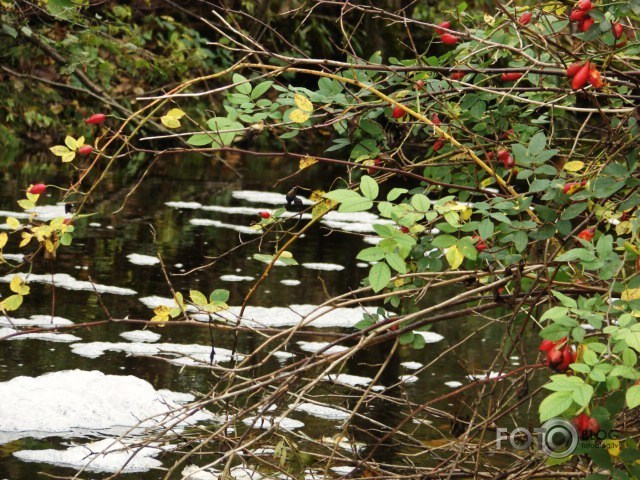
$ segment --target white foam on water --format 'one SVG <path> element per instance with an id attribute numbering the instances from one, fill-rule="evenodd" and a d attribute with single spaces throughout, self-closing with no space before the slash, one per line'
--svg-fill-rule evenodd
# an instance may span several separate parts
<path id="1" fill-rule="evenodd" d="M 196 218 L 197 219 L 191 219 L 189 223 L 196 226 L 202 226 L 209 227 L 224 228 L 234 230 L 242 233 L 254 235 L 258 235 L 262 233 L 261 231 L 242 225 L 229 224 L 216 220 Z"/>
<path id="2" fill-rule="evenodd" d="M 333 220 L 326 220 L 324 219 L 319 222 L 323 225 L 331 229 L 336 230 L 355 233 L 368 233 L 375 232 L 374 228 L 372 223 L 363 223 L 349 222 Z"/>
<path id="3" fill-rule="evenodd" d="M 17 254 L 3 253 L 2 256 L 7 260 L 17 262 L 22 262 L 24 259 L 24 254 Z"/>
<path id="4" fill-rule="evenodd" d="M 23 340 L 32 339 L 55 342 L 66 343 L 76 342 L 82 340 L 81 338 L 70 334 L 47 332 L 37 332 L 35 333 L 26 333 L 12 337 L 8 340 Z M 4 327 L 0 329 L 0 338 L 20 332 L 21 331 L 12 328 Z"/>
<path id="5" fill-rule="evenodd" d="M 323 380 L 332 382 L 348 386 L 368 386 L 373 380 L 372 378 L 354 375 L 341 373 L 339 374 L 329 374 L 324 377 L 323 376 Z"/>
<path id="6" fill-rule="evenodd" d="M 444 383 L 447 386 L 453 388 L 457 388 L 462 386 L 464 384 L 458 381 L 448 381 Z"/>
<path id="7" fill-rule="evenodd" d="M 120 336 L 127 340 L 131 342 L 143 342 L 150 343 L 158 341 L 161 337 L 161 335 L 157 333 L 153 332 L 149 330 L 134 330 L 120 333 Z"/>
<path id="8" fill-rule="evenodd" d="M 288 327 L 302 325 L 317 328 L 352 328 L 363 319 L 364 313 L 375 313 L 378 309 L 374 307 L 363 307 L 343 308 L 321 307 L 306 304 L 300 305 L 293 305 L 289 307 L 246 307 L 240 325 L 255 328 L 271 328 Z M 162 305 L 174 307 L 174 302 L 169 298 L 157 296 L 151 296 L 138 299 L 146 306 L 152 309 Z M 214 315 L 214 319 L 219 319 L 235 323 L 242 307 L 233 306 L 226 310 L 218 312 Z M 201 321 L 209 321 L 209 315 L 197 314 L 192 317 Z M 196 311 L 195 307 L 187 306 L 187 310 L 191 312 Z"/>
<path id="9" fill-rule="evenodd" d="M 42 450 L 24 450 L 16 452 L 12 455 L 26 462 L 36 462 L 77 469 L 85 469 L 92 472 L 106 472 L 113 473 L 121 470 L 125 473 L 147 472 L 151 469 L 161 467 L 162 463 L 154 457 L 161 453 L 162 449 L 151 446 L 144 446 L 138 447 L 126 444 L 121 441 L 107 438 L 102 440 L 82 445 L 73 446 L 63 450 L 48 449 Z"/>
<path id="10" fill-rule="evenodd" d="M 302 265 L 304 268 L 317 270 L 328 271 L 340 271 L 345 269 L 345 267 L 341 265 L 329 263 L 315 263 L 309 262 L 311 263 L 303 263 Z"/>
<path id="11" fill-rule="evenodd" d="M 165 202 L 165 205 L 171 208 L 182 209 L 198 209 L 202 207 L 202 204 L 195 202 L 173 201 L 169 201 L 171 202 Z"/>
<path id="12" fill-rule="evenodd" d="M 98 228 L 102 226 L 100 223 L 96 222 L 90 222 L 88 225 L 91 227 Z"/>
<path id="13" fill-rule="evenodd" d="M 357 264 L 356 262 L 356 267 L 361 268 L 368 268 L 370 264 L 362 262 L 358 262 Z"/>
<path id="14" fill-rule="evenodd" d="M 400 365 L 406 368 L 411 370 L 415 370 L 419 369 L 423 367 L 423 364 L 417 362 L 409 361 L 407 362 L 402 362 Z"/>
<path id="15" fill-rule="evenodd" d="M 256 279 L 255 278 L 250 276 L 242 276 L 230 274 L 226 274 L 228 275 L 222 275 L 219 280 L 230 282 L 252 281 Z"/>
<path id="16" fill-rule="evenodd" d="M 160 263 L 160 261 L 157 257 L 145 255 L 134 253 L 127 255 L 128 260 L 133 264 L 137 265 L 146 266 L 150 266 L 155 265 Z"/>
<path id="17" fill-rule="evenodd" d="M 316 342 L 298 341 L 297 343 L 301 350 L 312 353 L 315 353 L 325 348 L 330 343 L 324 342 Z M 343 352 L 348 350 L 347 347 L 336 345 L 334 345 L 321 353 L 325 355 L 329 355 Z"/>
<path id="18" fill-rule="evenodd" d="M 443 336 L 437 333 L 429 331 L 415 331 L 412 333 L 420 335 L 424 338 L 426 344 L 427 343 L 436 343 L 441 341 L 445 338 Z"/>
<path id="19" fill-rule="evenodd" d="M 281 280 L 280 283 L 286 286 L 298 286 L 302 283 L 301 282 L 300 280 L 292 279 L 283 279 L 285 280 Z"/>
<path id="20" fill-rule="evenodd" d="M 253 203 L 269 204 L 283 206 L 286 204 L 286 195 L 282 193 L 247 190 L 241 190 L 232 192 L 232 197 L 238 199 Z M 298 197 L 304 205 L 311 205 L 313 202 L 306 198 L 298 196 Z"/>
<path id="21" fill-rule="evenodd" d="M 414 383 L 418 381 L 418 377 L 414 375 L 403 375 L 399 377 L 400 382 L 405 383 Z"/>
<path id="22" fill-rule="evenodd" d="M 136 291 L 131 289 L 92 283 L 88 281 L 84 281 L 78 280 L 67 274 L 61 273 L 57 273 L 52 276 L 51 274 L 34 274 L 16 273 L 0 277 L 0 282 L 9 283 L 16 274 L 24 281 L 28 283 L 38 283 L 49 284 L 53 283 L 56 287 L 70 290 L 91 291 L 96 291 L 99 293 L 109 293 L 119 295 L 133 295 L 137 293 Z"/>
<path id="23" fill-rule="evenodd" d="M 119 352 L 135 356 L 162 356 L 169 362 L 177 365 L 198 366 L 209 366 L 210 360 L 211 347 L 206 345 L 166 343 L 118 342 L 92 342 L 88 343 L 76 343 L 71 345 L 72 352 L 78 355 L 89 358 L 97 358 L 108 352 Z M 231 360 L 231 350 L 215 347 L 214 362 L 227 362 Z M 236 354 L 237 359 L 242 355 Z"/>
<path id="24" fill-rule="evenodd" d="M 286 360 L 295 357 L 295 354 L 289 352 L 283 351 L 276 351 L 271 354 L 278 359 L 282 360 Z"/>
<path id="25" fill-rule="evenodd" d="M 350 417 L 350 412 L 335 408 L 318 405 L 313 403 L 303 402 L 296 406 L 294 410 L 303 412 L 316 417 L 328 420 L 344 420 Z"/>
<path id="26" fill-rule="evenodd" d="M 41 328 L 56 328 L 57 326 L 72 325 L 72 321 L 62 317 L 46 315 L 33 315 L 28 318 L 11 318 L 4 316 L 0 316 L 0 325 L 5 326 L 31 326 Z"/>
<path id="27" fill-rule="evenodd" d="M 42 438 L 53 436 L 74 437 L 103 434 L 124 435 L 131 427 L 137 427 L 139 434 L 143 428 L 152 428 L 165 419 L 177 423 L 177 428 L 212 418 L 209 412 L 199 410 L 177 422 L 173 410 L 179 408 L 177 398 L 184 400 L 185 396 L 166 391 L 156 391 L 152 385 L 144 380 L 133 376 L 107 375 L 98 371 L 67 370 L 44 374 L 37 377 L 20 376 L 0 384 L 0 444 L 27 437 Z"/>
<path id="28" fill-rule="evenodd" d="M 273 426 L 286 430 L 293 430 L 304 427 L 304 423 L 300 421 L 288 418 L 278 417 L 249 417 L 242 420 L 245 425 L 260 429 L 269 429 Z"/>

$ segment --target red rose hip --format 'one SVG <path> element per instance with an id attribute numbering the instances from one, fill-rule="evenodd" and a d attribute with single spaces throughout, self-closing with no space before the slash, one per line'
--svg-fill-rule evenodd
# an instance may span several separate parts
<path id="1" fill-rule="evenodd" d="M 46 189 L 46 185 L 41 183 L 39 183 L 32 186 L 31 187 L 28 191 L 28 193 L 34 194 L 38 195 L 43 193 Z"/>
<path id="2" fill-rule="evenodd" d="M 83 145 L 78 149 L 78 153 L 81 155 L 87 155 L 91 154 L 93 150 L 92 146 L 88 145 Z"/>
<path id="3" fill-rule="evenodd" d="M 456 44 L 459 40 L 459 37 L 456 36 L 451 34 L 446 33 L 442 34 L 440 38 L 443 44 L 452 45 Z"/>
<path id="4" fill-rule="evenodd" d="M 100 124 L 104 122 L 106 118 L 106 115 L 101 113 L 97 113 L 90 116 L 89 118 L 85 119 L 85 123 L 89 124 L 94 125 Z"/>
<path id="5" fill-rule="evenodd" d="M 259 214 L 260 217 L 264 219 L 267 219 L 271 217 L 271 214 L 269 212 L 265 211 L 260 211 Z"/>

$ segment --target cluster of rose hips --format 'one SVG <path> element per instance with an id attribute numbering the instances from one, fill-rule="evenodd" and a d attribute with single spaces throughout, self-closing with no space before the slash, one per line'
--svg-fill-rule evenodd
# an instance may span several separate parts
<path id="1" fill-rule="evenodd" d="M 584 440 L 586 440 L 592 437 L 596 437 L 600 429 L 599 423 L 597 419 L 588 415 L 583 412 L 579 415 L 574 418 L 572 422 L 578 432 L 579 437 Z"/>
<path id="2" fill-rule="evenodd" d="M 570 15 L 570 20 L 579 23 L 579 26 L 582 31 L 585 32 L 595 23 L 594 19 L 587 13 L 593 9 L 593 6 L 591 0 L 580 0 L 576 6 L 572 11 Z"/>
<path id="3" fill-rule="evenodd" d="M 572 78 L 572 82 L 571 85 L 573 90 L 579 90 L 588 82 L 596 89 L 600 88 L 605 84 L 600 73 L 597 69 L 595 64 L 588 61 L 584 63 L 574 63 L 568 67 L 566 73 L 568 77 Z"/>
<path id="4" fill-rule="evenodd" d="M 476 250 L 480 252 L 484 251 L 485 250 L 489 247 L 485 241 L 478 235 L 474 235 L 472 239 L 476 240 L 475 245 Z"/>
<path id="5" fill-rule="evenodd" d="M 436 34 L 438 34 L 442 43 L 449 45 L 454 45 L 459 41 L 459 37 L 449 33 L 447 33 L 442 29 L 450 29 L 451 25 L 449 21 L 443 21 L 438 24 L 438 28 L 436 28 Z"/>
<path id="6" fill-rule="evenodd" d="M 444 145 L 445 141 L 445 137 L 441 137 L 434 142 L 433 147 L 433 151 L 436 152 L 440 150 Z M 432 119 L 433 124 L 439 127 L 441 125 L 441 121 L 437 113 L 434 113 L 432 116 L 431 121 Z"/>
<path id="7" fill-rule="evenodd" d="M 515 161 L 513 157 L 508 150 L 504 149 L 498 149 L 497 154 L 498 161 L 499 161 L 503 164 L 506 169 L 512 169 L 515 165 Z M 493 160 L 494 156 L 495 156 L 494 152 L 488 152 L 487 156 L 489 160 Z"/>
<path id="8" fill-rule="evenodd" d="M 570 364 L 575 362 L 577 355 L 573 347 L 568 344 L 566 336 L 558 341 L 543 340 L 539 347 L 539 351 L 546 353 L 546 357 L 545 364 L 558 373 L 564 373 L 568 368 Z"/>

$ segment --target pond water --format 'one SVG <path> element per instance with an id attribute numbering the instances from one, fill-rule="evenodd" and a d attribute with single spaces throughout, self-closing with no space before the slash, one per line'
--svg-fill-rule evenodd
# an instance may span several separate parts
<path id="1" fill-rule="evenodd" d="M 294 173 L 298 165 L 282 158 L 230 157 L 226 159 L 241 175 L 208 159 L 165 156 L 130 196 L 126 186 L 136 179 L 132 169 L 109 177 L 88 209 L 96 214 L 77 222 L 72 247 L 61 249 L 55 263 L 36 258 L 32 263 L 31 292 L 13 322 L 0 324 L 0 336 L 10 333 L 12 326 L 47 323 L 55 314 L 57 324 L 105 321 L 107 310 L 113 318 L 151 319 L 153 307 L 172 295 L 156 257 L 160 254 L 175 289 L 186 293 L 192 288 L 208 293 L 217 287 L 230 290 L 229 306 L 238 306 L 266 265 L 250 258 L 260 249 L 269 254 L 271 246 L 252 242 L 217 261 L 212 267 L 185 274 L 245 241 L 257 238 L 249 227 L 259 219 L 258 212 L 282 207 L 284 193 L 296 185 L 310 189 L 327 189 L 339 171 L 318 164 L 275 186 L 277 181 Z M 158 398 L 175 406 L 188 400 L 183 394 L 208 393 L 213 380 L 207 367 L 211 344 L 209 329 L 190 326 L 154 327 L 141 332 L 142 324 L 110 323 L 65 332 L 64 336 L 20 337 L 0 342 L 0 443 L 0 479 L 36 478 L 38 472 L 71 476 L 79 467 L 60 466 L 84 459 L 87 450 L 76 446 L 100 441 L 89 448 L 102 451 L 127 422 L 121 418 L 122 408 L 142 418 L 161 404 Z M 369 267 L 354 258 L 374 233 L 370 225 L 377 220 L 367 215 L 336 215 L 311 230 L 290 249 L 301 267 L 275 267 L 252 297 L 246 317 L 274 329 L 288 326 L 331 296 L 357 287 Z M 476 318 L 439 323 L 426 335 L 427 345 L 422 351 L 400 346 L 379 383 L 398 383 L 393 395 L 420 403 L 469 382 L 467 374 L 485 372 L 504 336 L 504 325 Z M 289 415 L 290 426 L 315 439 L 339 434 L 350 388 L 340 383 L 368 386 L 390 346 L 381 345 L 353 357 L 332 383 L 324 383 L 317 397 L 339 409 L 315 408 L 309 404 Z M 3 216 L 20 211 L 15 202 L 31 182 L 66 185 L 70 169 L 44 158 L 34 157 L 4 169 L 0 205 Z M 314 335 L 291 339 L 285 353 L 260 368 L 270 370 L 316 351 L 319 343 L 336 339 L 327 333 L 354 331 L 353 325 L 362 318 L 362 311 L 354 308 L 320 318 Z M 165 447 L 161 455 L 151 447 L 136 456 L 134 478 L 159 479 L 180 455 Z M 215 331 L 216 362 L 228 363 L 234 335 L 228 330 Z M 426 441 L 451 437 L 449 420 L 442 417 L 416 436 Z M 369 405 L 368 416 L 390 426 L 404 414 L 386 405 Z M 238 353 L 251 353 L 261 339 L 256 333 L 239 334 Z M 477 334 L 428 370 L 419 370 L 483 325 Z M 110 467 L 95 461 L 93 472 L 81 478 L 105 478 Z M 452 295 L 459 287 L 430 294 L 424 304 L 435 303 Z M 59 192 L 51 187 L 40 203 L 54 206 L 60 199 Z M 379 454 L 378 460 L 398 461 L 403 452 L 391 449 Z M 8 295 L 9 268 L 0 271 L 0 293 Z M 438 406 L 455 414 L 461 407 L 452 401 Z M 37 453 L 44 449 L 65 450 L 51 457 Z M 4 252 L 18 254 L 17 245 L 11 241 Z M 525 361 L 512 356 L 510 368 Z M 348 471 L 348 461 L 342 470 L 332 471 L 337 476 Z M 205 425 L 212 420 L 204 414 L 198 419 Z M 180 478 L 186 464 L 171 478 Z M 93 291 L 92 281 L 101 292 L 99 296 Z M 126 202 L 118 215 L 111 214 Z M 50 285 L 53 272 L 55 289 Z"/>

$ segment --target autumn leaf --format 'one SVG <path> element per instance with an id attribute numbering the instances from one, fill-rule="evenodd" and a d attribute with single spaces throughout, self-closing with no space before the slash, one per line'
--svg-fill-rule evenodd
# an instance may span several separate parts
<path id="1" fill-rule="evenodd" d="M 569 172 L 576 172 L 584 168 L 585 164 L 584 162 L 580 161 L 569 161 L 571 162 L 567 162 L 564 166 L 563 169 Z"/>
<path id="2" fill-rule="evenodd" d="M 19 221 L 14 217 L 7 217 L 6 224 L 13 230 L 17 230 L 21 228 L 21 225 Z"/>
<path id="3" fill-rule="evenodd" d="M 174 109 L 169 110 L 165 116 L 161 117 L 161 121 L 164 126 L 168 128 L 174 129 L 175 128 L 179 128 L 181 125 L 180 119 L 185 115 L 185 112 L 177 108 L 172 108 Z"/>
<path id="4" fill-rule="evenodd" d="M 459 268 L 462 263 L 464 259 L 464 255 L 456 245 L 452 245 L 452 246 L 448 248 L 446 254 L 446 258 L 451 268 L 451 269 L 455 270 Z"/>
<path id="5" fill-rule="evenodd" d="M 304 155 L 306 156 L 302 158 L 299 163 L 299 169 L 302 170 L 318 162 L 319 161 L 315 158 L 308 155 Z"/>

